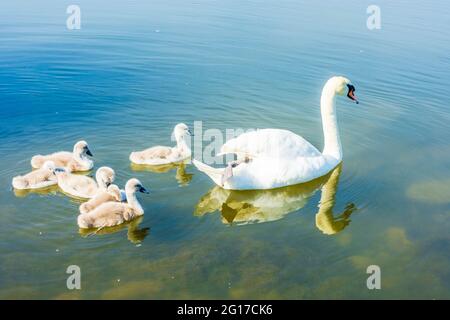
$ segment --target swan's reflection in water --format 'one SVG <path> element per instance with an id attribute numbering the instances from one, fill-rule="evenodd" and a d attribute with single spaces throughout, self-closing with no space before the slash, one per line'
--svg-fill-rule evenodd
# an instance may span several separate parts
<path id="1" fill-rule="evenodd" d="M 143 228 L 139 228 L 140 223 L 142 222 L 144 217 L 140 216 L 133 220 L 116 226 L 110 227 L 101 228 L 93 229 L 95 228 L 87 229 L 79 229 L 80 236 L 86 237 L 96 235 L 103 235 L 116 233 L 121 231 L 127 228 L 127 236 L 128 240 L 134 244 L 138 244 L 142 242 L 149 233 L 149 227 Z"/>
<path id="2" fill-rule="evenodd" d="M 54 185 L 48 187 L 36 189 L 26 189 L 22 190 L 16 189 L 12 189 L 16 197 L 22 198 L 26 197 L 30 195 L 39 195 L 41 196 L 52 195 L 56 194 L 59 190 L 59 189 L 58 185 Z"/>
<path id="3" fill-rule="evenodd" d="M 176 169 L 175 177 L 178 182 L 180 186 L 187 186 L 192 179 L 193 174 L 186 172 L 186 162 L 181 162 L 177 163 L 164 165 L 140 165 L 131 163 L 131 169 L 134 171 L 140 172 L 144 171 L 156 173 L 166 173 L 174 169 Z"/>
<path id="4" fill-rule="evenodd" d="M 318 213 L 316 215 L 316 225 L 319 230 L 328 235 L 335 234 L 341 231 L 349 224 L 351 215 L 356 208 L 354 204 L 349 204 L 341 215 L 334 216 L 333 210 L 339 178 L 342 169 L 342 165 L 340 165 L 327 175 L 307 183 L 271 190 L 230 191 L 216 186 L 201 198 L 196 207 L 194 215 L 200 216 L 217 211 L 221 212 L 223 223 L 240 225 L 252 223 L 261 223 L 279 220 L 288 214 L 296 211 L 304 207 L 311 196 L 322 187 Z"/>

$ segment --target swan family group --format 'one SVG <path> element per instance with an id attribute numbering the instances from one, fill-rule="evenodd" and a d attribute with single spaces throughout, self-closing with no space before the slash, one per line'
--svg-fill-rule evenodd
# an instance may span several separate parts
<path id="1" fill-rule="evenodd" d="M 354 94 L 355 88 L 347 78 L 336 76 L 327 81 L 322 91 L 321 102 L 321 110 L 324 138 L 324 148 L 321 152 L 303 138 L 290 131 L 279 129 L 264 129 L 245 133 L 226 142 L 221 148 L 219 155 L 232 154 L 236 155 L 236 160 L 231 162 L 224 168 L 215 168 L 193 159 L 193 164 L 201 171 L 208 175 L 216 184 L 225 189 L 234 190 L 249 190 L 272 189 L 307 182 L 327 174 L 342 161 L 342 150 L 338 130 L 335 106 L 335 96 L 346 94 L 348 98 L 358 103 Z M 136 192 L 149 193 L 137 178 L 128 179 L 124 191 L 114 184 L 115 172 L 111 167 L 101 167 L 96 170 L 95 179 L 77 173 L 93 169 L 94 165 L 88 144 L 84 141 L 80 141 L 75 144 L 72 152 L 62 151 L 47 155 L 34 155 L 31 160 L 31 165 L 34 170 L 22 176 L 13 177 L 12 184 L 15 189 L 37 189 L 57 185 L 67 195 L 85 200 L 79 207 L 80 213 L 77 220 L 79 228 L 100 228 L 118 225 L 144 214 L 144 210 L 136 197 Z M 175 147 L 156 146 L 142 151 L 132 152 L 129 158 L 132 163 L 144 165 L 160 165 L 180 162 L 191 158 L 191 150 L 186 140 L 192 135 L 187 125 L 180 123 L 174 127 Z"/>

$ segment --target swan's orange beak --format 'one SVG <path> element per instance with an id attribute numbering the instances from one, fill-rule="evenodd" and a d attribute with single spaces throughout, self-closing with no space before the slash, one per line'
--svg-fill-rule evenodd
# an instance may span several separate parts
<path id="1" fill-rule="evenodd" d="M 359 102 L 355 94 L 354 93 L 356 90 L 354 86 L 349 84 L 347 85 L 348 89 L 348 92 L 347 97 L 352 100 L 356 102 L 356 104 L 359 104 Z"/>

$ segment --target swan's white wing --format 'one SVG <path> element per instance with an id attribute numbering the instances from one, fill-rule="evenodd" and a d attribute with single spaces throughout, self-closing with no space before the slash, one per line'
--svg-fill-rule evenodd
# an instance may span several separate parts
<path id="1" fill-rule="evenodd" d="M 321 155 L 316 157 L 300 157 L 294 158 L 270 157 L 258 156 L 248 163 L 242 163 L 233 168 L 233 176 L 224 183 L 224 188 L 233 190 L 266 189 L 272 189 L 307 182 L 324 175 L 330 170 L 331 162 L 327 161 L 326 157 Z"/>
<path id="2" fill-rule="evenodd" d="M 221 153 L 235 153 L 239 155 L 248 155 L 252 157 L 265 156 L 263 157 L 286 158 L 311 157 L 317 157 L 323 155 L 313 145 L 300 136 L 295 134 L 291 131 L 279 129 L 263 129 L 245 133 L 226 142 L 221 149 Z"/>

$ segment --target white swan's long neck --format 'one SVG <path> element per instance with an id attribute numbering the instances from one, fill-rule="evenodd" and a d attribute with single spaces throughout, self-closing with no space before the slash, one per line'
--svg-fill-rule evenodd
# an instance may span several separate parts
<path id="1" fill-rule="evenodd" d="M 106 182 L 104 178 L 101 174 L 97 172 L 96 174 L 96 178 L 97 184 L 100 190 L 104 190 L 105 191 L 107 190 L 107 186 Z"/>
<path id="2" fill-rule="evenodd" d="M 72 156 L 80 163 L 86 167 L 90 167 L 92 162 L 92 160 L 87 157 L 83 152 L 77 152 L 75 149 Z"/>
<path id="3" fill-rule="evenodd" d="M 191 150 L 186 141 L 185 136 L 178 136 L 177 138 L 176 136 L 177 147 L 178 151 L 184 154 L 190 154 L 191 152 Z"/>
<path id="4" fill-rule="evenodd" d="M 130 207 L 135 211 L 137 215 L 143 215 L 144 213 L 144 211 L 142 207 L 137 198 L 134 190 L 126 190 L 127 202 Z"/>
<path id="5" fill-rule="evenodd" d="M 323 155 L 329 155 L 335 158 L 339 161 L 341 161 L 343 156 L 337 121 L 335 103 L 335 98 L 336 94 L 333 86 L 328 82 L 323 89 L 321 99 L 321 112 L 323 129 L 324 137 L 324 144 Z"/>

